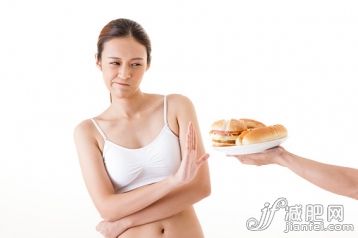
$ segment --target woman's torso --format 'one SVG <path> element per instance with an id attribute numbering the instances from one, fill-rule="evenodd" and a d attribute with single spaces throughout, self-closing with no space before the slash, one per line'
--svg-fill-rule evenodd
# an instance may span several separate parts
<path id="1" fill-rule="evenodd" d="M 160 238 L 158 237 L 167 238 L 203 238 L 204 236 L 201 227 L 194 210 L 192 206 L 175 215 L 165 219 L 151 223 L 131 228 L 118 237 L 121 238 L 135 238 L 139 237 L 152 238 Z"/>
<path id="2" fill-rule="evenodd" d="M 178 138 L 179 127 L 175 113 L 175 109 L 170 102 L 170 96 L 166 98 L 167 105 L 165 107 L 163 97 L 159 95 L 148 95 L 149 109 L 141 116 L 133 120 L 121 120 L 121 122 L 106 120 L 105 112 L 96 118 L 97 129 L 102 130 L 102 139 L 100 139 L 97 132 L 97 140 L 104 157 L 104 161 L 107 166 L 107 170 L 115 187 L 119 185 L 121 182 L 127 180 L 120 173 L 116 179 L 116 166 L 126 167 L 120 164 L 125 159 L 130 158 L 121 158 L 121 162 L 110 157 L 110 155 L 114 155 L 118 152 L 120 155 L 123 151 L 125 156 L 131 156 L 131 153 L 142 152 L 150 154 L 152 151 L 155 156 L 156 146 L 164 146 L 158 144 L 165 140 L 169 141 L 169 146 L 174 154 L 169 158 L 173 161 L 162 161 L 160 166 L 165 169 L 172 173 L 176 171 L 176 167 L 179 166 L 178 152 L 180 156 L 180 148 L 178 149 L 175 142 L 179 143 Z M 171 217 L 155 222 L 132 228 L 123 233 L 120 237 L 149 237 L 147 238 L 164 237 L 174 238 L 177 237 L 203 237 L 200 225 L 198 221 L 193 207 L 187 207 L 189 208 Z M 133 189 L 140 185 L 141 181 L 135 182 L 124 188 L 129 190 Z M 144 178 L 149 176 L 144 174 L 141 179 L 139 175 L 137 180 L 142 180 L 149 183 L 151 178 Z M 156 178 L 152 177 L 153 181 L 160 179 L 160 171 Z M 130 163 L 127 167 L 132 167 L 134 166 Z M 168 157 L 168 150 L 166 155 L 164 150 L 165 157 Z M 163 171 L 162 175 L 165 175 L 165 171 Z M 121 189 L 116 189 L 119 193 Z"/>

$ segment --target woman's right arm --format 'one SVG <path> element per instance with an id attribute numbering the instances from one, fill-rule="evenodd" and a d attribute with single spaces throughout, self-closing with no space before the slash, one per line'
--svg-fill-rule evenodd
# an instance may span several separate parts
<path id="1" fill-rule="evenodd" d="M 143 187 L 140 191 L 136 190 L 126 193 L 116 194 L 113 187 L 104 165 L 102 156 L 96 140 L 91 134 L 91 124 L 87 121 L 83 121 L 74 129 L 74 139 L 80 164 L 82 175 L 91 198 L 100 214 L 103 219 L 107 221 L 111 221 L 116 220 L 136 212 L 148 206 L 163 197 L 177 187 L 177 183 L 172 177 L 150 186 Z"/>

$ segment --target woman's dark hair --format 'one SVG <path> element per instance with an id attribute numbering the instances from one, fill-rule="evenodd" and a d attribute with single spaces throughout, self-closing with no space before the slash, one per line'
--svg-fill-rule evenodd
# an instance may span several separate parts
<path id="1" fill-rule="evenodd" d="M 111 21 L 102 29 L 98 38 L 97 47 L 97 60 L 101 60 L 104 43 L 114 38 L 123 37 L 133 37 L 136 41 L 145 46 L 147 54 L 147 65 L 150 65 L 151 61 L 151 45 L 150 40 L 147 34 L 141 25 L 140 25 L 135 21 L 123 18 L 119 18 Z M 110 101 L 112 102 L 111 94 L 110 96 Z"/>
<path id="2" fill-rule="evenodd" d="M 150 65 L 151 59 L 151 45 L 150 40 L 147 34 L 141 25 L 132 20 L 121 18 L 111 21 L 102 29 L 98 38 L 97 47 L 97 57 L 99 61 L 103 50 L 104 43 L 114 38 L 123 37 L 133 37 L 136 41 L 145 46 L 147 54 L 147 64 Z"/>

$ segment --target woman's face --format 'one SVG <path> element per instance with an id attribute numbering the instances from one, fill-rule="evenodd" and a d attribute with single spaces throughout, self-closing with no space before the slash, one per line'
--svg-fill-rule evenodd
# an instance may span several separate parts
<path id="1" fill-rule="evenodd" d="M 127 97 L 137 92 L 143 76 L 148 67 L 147 62 L 147 54 L 145 46 L 139 43 L 132 37 L 123 37 L 119 38 L 114 38 L 104 43 L 104 45 L 100 61 L 97 61 L 97 64 L 102 71 L 104 80 L 107 87 L 110 91 L 112 95 L 112 99 Z"/>

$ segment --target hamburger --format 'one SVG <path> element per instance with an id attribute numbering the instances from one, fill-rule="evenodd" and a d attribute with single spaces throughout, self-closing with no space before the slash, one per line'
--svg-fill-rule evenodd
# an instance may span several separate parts
<path id="1" fill-rule="evenodd" d="M 211 129 L 210 133 L 212 140 L 213 146 L 231 146 L 236 145 L 236 141 L 242 132 L 243 132 L 248 129 L 249 129 L 266 126 L 265 125 L 257 121 L 249 119 L 231 119 L 227 120 L 224 119 L 216 121 L 211 125 Z"/>

